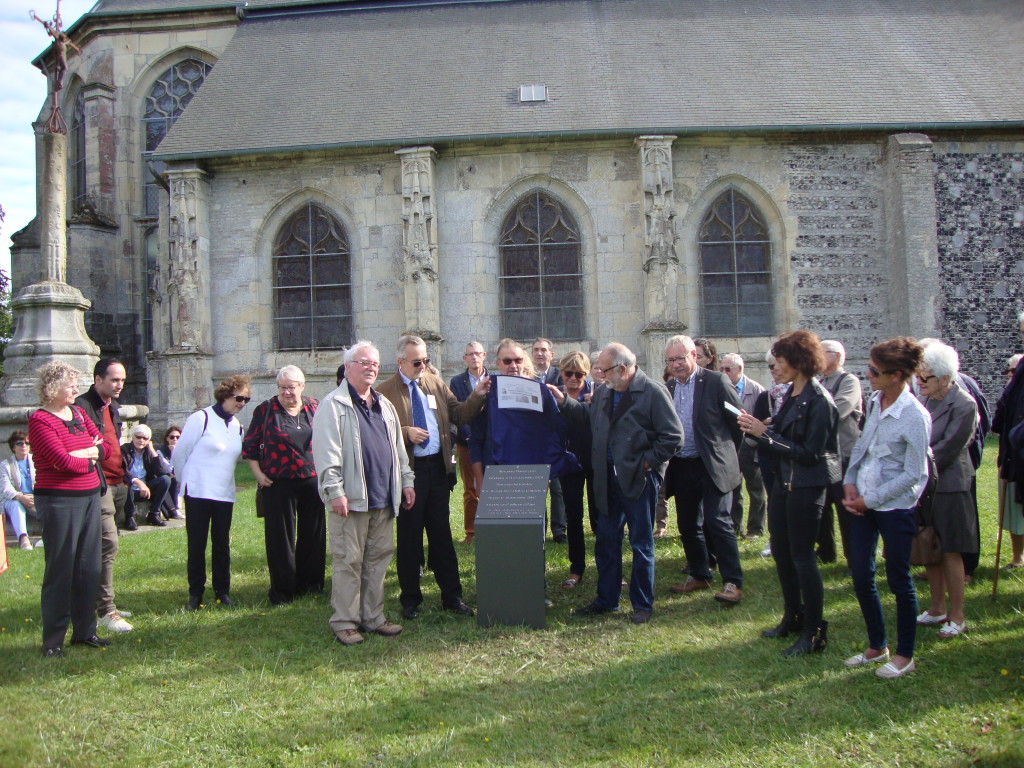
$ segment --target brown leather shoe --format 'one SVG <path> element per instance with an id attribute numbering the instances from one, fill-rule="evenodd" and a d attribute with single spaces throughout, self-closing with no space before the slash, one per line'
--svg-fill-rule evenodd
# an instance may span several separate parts
<path id="1" fill-rule="evenodd" d="M 668 531 L 667 530 L 667 526 L 664 527 L 660 526 L 654 530 L 653 534 L 654 538 L 661 538 L 667 535 Z"/>
<path id="2" fill-rule="evenodd" d="M 356 629 L 344 629 L 335 633 L 337 641 L 341 644 L 347 646 L 352 646 L 364 642 L 364 638 Z"/>
<path id="3" fill-rule="evenodd" d="M 742 598 L 742 590 L 734 584 L 730 582 L 724 585 L 721 591 L 715 593 L 714 599 L 719 602 L 730 605 L 738 604 Z"/>
<path id="4" fill-rule="evenodd" d="M 401 634 L 404 628 L 400 625 L 387 621 L 386 621 L 371 630 L 367 630 L 385 637 L 395 637 L 400 634 Z"/>
<path id="5" fill-rule="evenodd" d="M 704 590 L 711 589 L 711 584 L 704 580 L 691 577 L 683 584 L 670 586 L 670 591 L 685 594 L 689 594 L 699 590 Z"/>

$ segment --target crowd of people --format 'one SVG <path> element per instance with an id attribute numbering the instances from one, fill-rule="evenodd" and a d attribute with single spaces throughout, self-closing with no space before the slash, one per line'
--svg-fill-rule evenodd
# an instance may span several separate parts
<path id="1" fill-rule="evenodd" d="M 90 389 L 79 397 L 76 369 L 57 361 L 39 369 L 40 409 L 8 440 L 12 455 L 0 465 L 4 509 L 22 549 L 31 549 L 25 515 L 40 517 L 46 565 L 41 595 L 44 656 L 61 656 L 69 623 L 72 645 L 107 646 L 96 627 L 124 633 L 134 629 L 114 603 L 113 570 L 120 527 L 136 530 L 138 504 L 148 501 L 148 525 L 186 517 L 188 611 L 204 607 L 209 538 L 215 603 L 232 606 L 230 537 L 237 461 L 247 461 L 257 482 L 257 513 L 263 520 L 271 604 L 279 605 L 325 589 L 326 551 L 331 551 L 331 629 L 341 645 L 361 644 L 368 632 L 394 638 L 404 630 L 384 614 L 384 578 L 395 554 L 402 619 L 415 621 L 424 609 L 421 583 L 426 567 L 436 580 L 443 609 L 463 617 L 475 614 L 465 601 L 449 517 L 450 495 L 461 476 L 465 542 L 474 542 L 476 511 L 488 466 L 501 463 L 549 464 L 552 539 L 567 542 L 569 571 L 560 588 L 578 591 L 587 573 L 584 508 L 594 537 L 595 597 L 574 610 L 580 617 L 617 612 L 625 592 L 634 624 L 650 622 L 655 608 L 655 539 L 667 531 L 668 502 L 674 498 L 687 579 L 670 590 L 687 596 L 706 590 L 727 607 L 743 600 L 744 584 L 738 539 L 759 537 L 766 529 L 782 596 L 781 621 L 761 634 L 766 638 L 795 638 L 781 653 L 792 658 L 826 649 L 828 624 L 820 564 L 837 560 L 835 528 L 865 623 L 868 648 L 845 661 L 848 667 L 875 666 L 878 677 L 895 678 L 912 671 L 917 628 L 933 626 L 944 640 L 966 632 L 964 593 L 981 549 L 975 475 L 989 427 L 1000 434 L 1001 524 L 1011 536 L 1011 568 L 1024 567 L 1024 427 L 1024 366 L 1012 358 L 993 420 L 976 381 L 960 371 L 957 350 L 935 339 L 895 338 L 872 346 L 865 373 L 871 392 L 845 366 L 842 344 L 798 330 L 779 336 L 766 356 L 772 381 L 763 386 L 746 375 L 744 359 L 734 352 L 719 356 L 711 341 L 673 335 L 664 348 L 664 382 L 647 378 L 626 345 L 610 343 L 593 358 L 574 350 L 555 364 L 551 340 L 537 338 L 530 351 L 511 338 L 497 344 L 494 373 L 488 370 L 486 348 L 475 340 L 465 346 L 466 369 L 446 384 L 432 364 L 423 338 L 405 334 L 396 343 L 396 374 L 380 383 L 381 350 L 361 340 L 345 351 L 336 387 L 320 401 L 304 395 L 305 374 L 292 364 L 278 371 L 276 395 L 257 405 L 247 423 L 241 416 L 252 395 L 249 377 L 232 375 L 216 386 L 213 403 L 166 430 L 158 448 L 147 425 L 136 425 L 123 446 L 117 399 L 126 377 L 119 360 L 99 360 Z M 517 416 L 498 407 L 491 374 L 532 379 L 543 407 Z M 925 525 L 935 532 L 941 551 L 924 564 L 931 602 L 920 614 L 911 563 L 912 545 Z M 876 578 L 878 538 L 884 543 L 886 580 L 896 602 L 896 646 L 891 653 Z M 622 543 L 627 534 L 632 556 L 630 577 L 623 577 Z"/>

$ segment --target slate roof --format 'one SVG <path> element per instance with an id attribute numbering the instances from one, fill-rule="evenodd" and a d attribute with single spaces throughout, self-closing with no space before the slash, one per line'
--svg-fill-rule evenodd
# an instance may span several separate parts
<path id="1" fill-rule="evenodd" d="M 728 131 L 844 129 L 927 129 L 1000 125 L 1024 127 L 1024 2 L 1017 0 L 560 0 L 525 0 L 510 2 L 382 8 L 361 11 L 339 5 L 328 12 L 284 14 L 251 9 L 196 98 L 169 133 L 156 153 L 165 159 L 357 145 L 435 143 L 464 139 Z M 548 103 L 519 104 L 518 85 L 547 84 Z"/>

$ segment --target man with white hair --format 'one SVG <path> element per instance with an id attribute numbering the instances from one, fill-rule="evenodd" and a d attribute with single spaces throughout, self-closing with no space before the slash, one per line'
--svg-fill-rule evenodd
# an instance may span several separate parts
<path id="1" fill-rule="evenodd" d="M 743 439 L 738 449 L 738 456 L 740 468 L 750 501 L 747 517 L 746 538 L 753 538 L 763 534 L 767 506 L 765 486 L 756 457 L 756 445 Z M 727 353 L 722 357 L 720 369 L 725 374 L 736 389 L 742 403 L 743 410 L 753 413 L 757 398 L 765 390 L 762 385 L 746 376 L 744 372 L 744 360 L 738 353 Z M 738 537 L 742 529 L 743 513 L 742 483 L 733 493 L 731 513 L 736 534 Z"/>
<path id="2" fill-rule="evenodd" d="M 655 564 L 654 556 L 653 519 L 661 478 L 661 468 L 682 444 L 682 429 L 665 388 L 660 383 L 651 380 L 637 367 L 635 354 L 622 344 L 613 343 L 606 346 L 597 360 L 597 366 L 605 378 L 606 385 L 596 390 L 591 403 L 584 405 L 554 387 L 550 389 L 566 418 L 579 423 L 588 418 L 593 437 L 591 455 L 594 472 L 596 519 L 595 562 L 598 572 L 597 595 L 591 603 L 575 610 L 576 615 L 600 615 L 618 611 L 621 591 L 623 534 L 628 525 L 632 562 L 629 595 L 633 610 L 630 620 L 637 625 L 650 621 L 653 609 Z"/>
<path id="3" fill-rule="evenodd" d="M 821 345 L 825 354 L 825 367 L 819 378 L 820 383 L 829 391 L 837 408 L 839 417 L 838 434 L 843 477 L 846 472 L 853 449 L 860 436 L 863 413 L 863 402 L 861 382 L 856 375 L 844 370 L 846 354 L 844 346 L 837 340 L 823 340 Z M 818 540 L 818 554 L 822 562 L 830 563 L 836 560 L 833 518 L 838 521 L 843 552 L 849 565 L 848 547 L 850 514 L 842 504 L 844 493 L 843 484 L 841 479 L 829 487 L 823 509 Z"/>
<path id="4" fill-rule="evenodd" d="M 134 516 L 136 501 L 147 499 L 150 503 L 150 512 L 145 520 L 150 525 L 163 527 L 167 525 L 161 517 L 161 507 L 170 487 L 172 469 L 169 462 L 154 448 L 152 441 L 152 432 L 146 424 L 138 424 L 131 430 L 131 442 L 120 446 L 125 470 L 125 481 L 129 488 L 125 504 L 125 517 Z"/>
<path id="5" fill-rule="evenodd" d="M 380 367 L 380 351 L 369 341 L 357 341 L 344 355 L 345 381 L 323 399 L 313 421 L 313 453 L 321 497 L 329 507 L 328 531 L 332 562 L 332 615 L 329 623 L 338 642 L 348 647 L 365 641 L 360 631 L 395 637 L 404 629 L 384 617 L 384 577 L 393 552 L 393 517 L 398 516 L 399 508 L 410 509 L 415 501 L 414 482 L 395 407 L 373 389 Z"/>

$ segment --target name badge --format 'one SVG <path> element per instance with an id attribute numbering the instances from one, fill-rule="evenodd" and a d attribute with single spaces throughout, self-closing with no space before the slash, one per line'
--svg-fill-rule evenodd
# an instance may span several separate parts
<path id="1" fill-rule="evenodd" d="M 437 401 L 436 396 L 431 394 L 427 394 L 427 399 L 428 407 L 433 410 L 437 410 Z"/>

